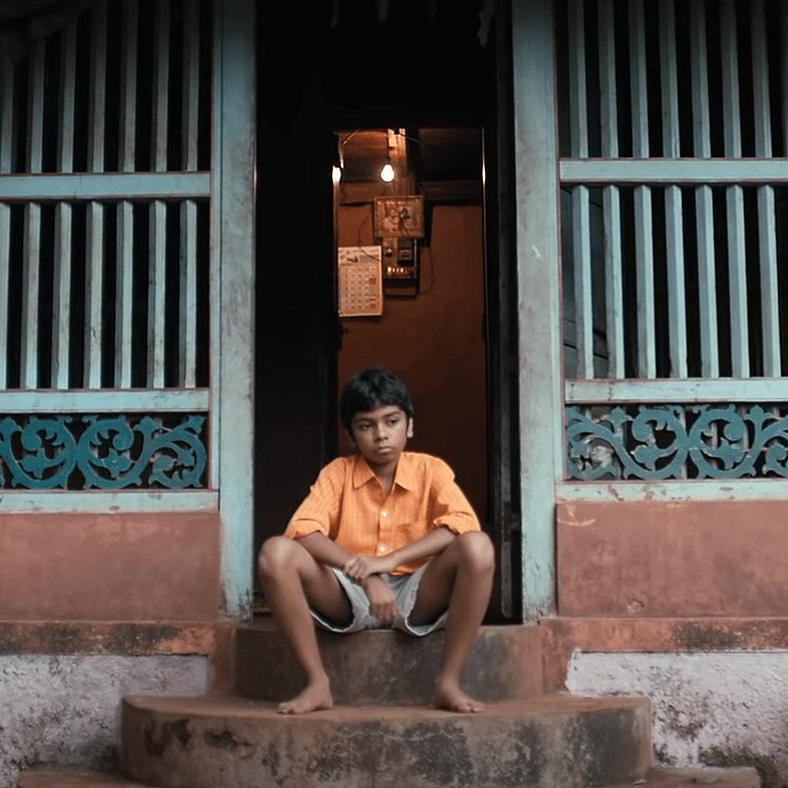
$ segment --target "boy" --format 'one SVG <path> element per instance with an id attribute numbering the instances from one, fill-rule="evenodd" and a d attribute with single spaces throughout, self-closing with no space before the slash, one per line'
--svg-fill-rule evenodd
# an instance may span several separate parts
<path id="1" fill-rule="evenodd" d="M 333 706 L 329 682 L 319 651 L 313 620 L 326 629 L 344 632 L 389 625 L 419 636 L 445 626 L 446 632 L 442 663 L 435 681 L 435 706 L 458 712 L 479 712 L 484 707 L 460 690 L 459 680 L 489 602 L 494 568 L 494 552 L 489 537 L 480 530 L 477 518 L 446 463 L 428 455 L 404 451 L 407 439 L 413 436 L 413 401 L 403 380 L 385 369 L 370 369 L 354 375 L 340 396 L 340 418 L 358 454 L 329 462 L 291 520 L 284 535 L 267 539 L 260 552 L 259 573 L 272 611 L 307 676 L 307 687 L 292 700 L 279 705 L 280 713 L 299 714 Z"/>

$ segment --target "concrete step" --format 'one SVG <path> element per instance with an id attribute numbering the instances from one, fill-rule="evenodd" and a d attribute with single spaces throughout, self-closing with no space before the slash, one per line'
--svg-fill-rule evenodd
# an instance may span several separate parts
<path id="1" fill-rule="evenodd" d="M 755 769 L 743 767 L 723 769 L 712 768 L 692 769 L 651 769 L 643 780 L 631 781 L 607 788 L 669 788 L 696 788 L 703 785 L 709 785 L 713 788 L 760 788 L 761 782 Z M 139 788 L 142 784 L 123 778 L 99 773 L 64 770 L 35 769 L 24 774 L 18 784 L 18 788 Z"/>
<path id="2" fill-rule="evenodd" d="M 706 785 L 716 788 L 761 788 L 761 781 L 756 769 L 749 767 L 718 768 L 704 767 L 683 769 L 673 768 L 655 768 L 649 772 L 643 782 L 635 782 L 635 788 L 695 788 Z M 625 782 L 607 788 L 633 788 L 633 783 Z"/>
<path id="3" fill-rule="evenodd" d="M 122 717 L 122 747 L 125 769 L 135 779 L 145 784 L 183 788 L 258 788 L 269 784 L 284 788 L 433 788 L 455 786 L 474 788 L 591 788 L 635 781 L 645 776 L 651 765 L 651 714 L 648 700 L 636 698 L 584 698 L 562 694 L 493 704 L 483 714 L 461 715 L 425 707 L 368 706 L 364 707 L 336 706 L 331 710 L 298 717 L 278 715 L 273 704 L 236 697 L 131 697 L 124 699 Z"/>
<path id="4" fill-rule="evenodd" d="M 20 777 L 17 784 L 17 788 L 139 788 L 140 783 L 121 776 L 88 771 L 65 769 L 36 768 L 24 772 Z"/>
<path id="5" fill-rule="evenodd" d="M 393 630 L 364 631 L 350 635 L 340 635 L 320 630 L 318 637 L 336 704 L 414 705 L 431 703 L 434 691 L 433 680 L 439 666 L 445 635 L 439 631 L 424 638 L 415 638 Z M 487 702 L 530 698 L 542 694 L 541 634 L 538 626 L 484 626 L 480 631 L 464 673 L 463 687 L 471 696 Z M 304 685 L 304 677 L 283 637 L 269 618 L 252 624 L 239 626 L 236 635 L 235 672 L 236 692 L 241 696 L 269 701 L 287 700 L 297 694 Z"/>

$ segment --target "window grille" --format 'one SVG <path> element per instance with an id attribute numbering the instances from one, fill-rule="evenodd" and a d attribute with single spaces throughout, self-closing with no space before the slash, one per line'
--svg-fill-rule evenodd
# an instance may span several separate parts
<path id="1" fill-rule="evenodd" d="M 788 271 L 777 263 L 788 254 L 788 6 L 775 0 L 568 0 L 558 5 L 562 230 L 566 399 L 572 435 L 589 436 L 602 420 L 610 421 L 610 403 L 626 404 L 632 420 L 658 402 L 687 426 L 705 406 L 697 381 L 730 380 L 708 403 L 735 403 L 740 418 L 774 398 L 769 382 L 788 373 Z M 631 439 L 594 453 L 587 439 L 573 437 L 569 454 L 602 457 L 609 465 L 607 478 L 626 478 L 628 463 L 616 459 L 617 452 L 636 450 Z M 710 427 L 712 464 L 723 478 L 725 446 L 756 451 L 746 429 L 735 439 L 719 418 Z M 742 475 L 782 475 L 766 462 L 736 461 Z M 571 478 L 595 478 L 594 461 L 583 459 L 583 472 L 569 455 L 566 469 Z M 785 415 L 772 407 L 775 420 L 771 445 L 787 446 Z M 668 478 L 695 478 L 699 472 L 684 462 Z"/>
<path id="2" fill-rule="evenodd" d="M 198 388 L 208 386 L 209 177 L 211 150 L 211 4 L 203 0 L 97 0 L 63 28 L 44 38 L 33 38 L 21 57 L 0 53 L 0 389 Z"/>

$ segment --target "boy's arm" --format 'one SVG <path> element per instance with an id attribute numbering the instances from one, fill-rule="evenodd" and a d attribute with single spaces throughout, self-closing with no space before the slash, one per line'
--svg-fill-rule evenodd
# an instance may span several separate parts
<path id="1" fill-rule="evenodd" d="M 424 536 L 405 546 L 383 557 L 367 556 L 351 556 L 342 566 L 343 571 L 355 581 L 361 582 L 371 575 L 389 573 L 402 564 L 408 563 L 440 553 L 454 540 L 455 535 L 448 527 L 442 526 L 431 531 Z"/>
<path id="2" fill-rule="evenodd" d="M 309 552 L 310 554 L 318 563 L 334 567 L 341 568 L 350 560 L 354 557 L 353 555 L 321 532 L 313 532 L 302 537 L 297 537 L 297 542 Z"/>
<path id="3" fill-rule="evenodd" d="M 351 577 L 362 585 L 370 603 L 370 609 L 373 615 L 384 621 L 389 621 L 393 619 L 397 609 L 395 596 L 389 584 L 382 578 L 375 576 L 376 573 L 369 573 L 363 578 Z M 333 567 L 342 568 L 350 563 L 355 557 L 350 553 L 325 535 L 319 532 L 313 532 L 297 540 L 318 563 Z"/>

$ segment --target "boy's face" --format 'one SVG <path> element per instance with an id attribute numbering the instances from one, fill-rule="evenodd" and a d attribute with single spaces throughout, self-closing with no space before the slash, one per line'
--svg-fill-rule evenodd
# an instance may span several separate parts
<path id="1" fill-rule="evenodd" d="M 409 438 L 413 436 L 413 422 L 398 405 L 382 405 L 372 410 L 356 412 L 351 421 L 350 439 L 373 470 L 395 466 Z"/>

